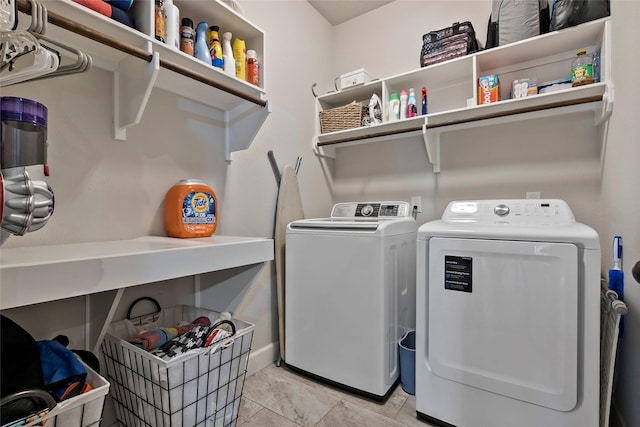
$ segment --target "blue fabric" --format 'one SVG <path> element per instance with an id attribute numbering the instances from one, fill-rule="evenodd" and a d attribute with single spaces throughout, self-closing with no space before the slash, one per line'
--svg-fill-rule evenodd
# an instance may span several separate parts
<path id="1" fill-rule="evenodd" d="M 79 382 L 85 382 L 87 375 L 86 370 L 74 353 L 55 340 L 43 340 L 37 342 L 40 355 L 41 364 L 43 377 L 44 389 L 49 391 L 58 401 L 70 385 Z"/>
<path id="2" fill-rule="evenodd" d="M 106 2 L 119 9 L 125 12 L 127 12 L 130 8 L 133 2 L 133 0 L 105 0 Z"/>

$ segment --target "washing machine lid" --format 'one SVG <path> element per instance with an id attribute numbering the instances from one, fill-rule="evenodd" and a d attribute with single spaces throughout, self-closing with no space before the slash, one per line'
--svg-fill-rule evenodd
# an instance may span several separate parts
<path id="1" fill-rule="evenodd" d="M 417 226 L 410 212 L 409 203 L 396 201 L 388 202 L 349 202 L 339 203 L 333 206 L 331 217 L 298 220 L 291 222 L 288 226 L 288 232 L 318 230 L 325 232 L 346 232 L 375 233 L 387 235 L 408 233 L 417 231 Z"/>
<path id="2" fill-rule="evenodd" d="M 418 231 L 418 240 L 427 240 L 434 236 L 444 236 L 465 238 L 560 242 L 570 242 L 586 249 L 599 249 L 599 240 L 597 232 L 587 225 L 576 222 L 573 214 L 567 203 L 558 199 L 502 199 L 500 200 L 471 200 L 450 202 L 445 210 L 441 219 L 423 224 Z"/>

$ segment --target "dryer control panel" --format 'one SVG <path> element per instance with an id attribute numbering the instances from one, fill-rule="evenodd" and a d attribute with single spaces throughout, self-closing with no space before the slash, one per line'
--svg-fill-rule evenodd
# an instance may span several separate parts
<path id="1" fill-rule="evenodd" d="M 501 200 L 454 201 L 449 203 L 441 219 L 446 222 L 468 222 L 502 224 L 533 225 L 563 225 L 575 223 L 574 215 L 565 201 L 557 199 L 509 199 Z"/>
<path id="2" fill-rule="evenodd" d="M 389 218 L 402 218 L 411 216 L 408 202 L 378 202 L 353 202 L 339 203 L 334 206 L 331 215 L 332 218 L 376 218 L 380 219 Z"/>

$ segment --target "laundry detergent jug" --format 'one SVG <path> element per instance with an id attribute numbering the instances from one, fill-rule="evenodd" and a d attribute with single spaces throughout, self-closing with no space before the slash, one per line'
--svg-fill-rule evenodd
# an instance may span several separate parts
<path id="1" fill-rule="evenodd" d="M 213 190 L 203 182 L 195 179 L 188 179 L 180 181 L 167 192 L 165 199 L 165 227 L 167 234 L 171 237 L 182 238 L 209 237 L 214 233 L 217 225 L 217 216 L 218 204 L 216 196 Z"/>

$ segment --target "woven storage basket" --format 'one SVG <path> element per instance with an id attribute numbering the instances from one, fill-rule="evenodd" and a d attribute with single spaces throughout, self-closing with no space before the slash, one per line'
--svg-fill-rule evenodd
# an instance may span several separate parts
<path id="1" fill-rule="evenodd" d="M 368 108 L 365 104 L 354 101 L 353 102 L 344 106 L 322 111 L 319 113 L 320 121 L 321 133 L 325 133 L 360 127 L 362 126 L 362 120 L 368 112 Z"/>

